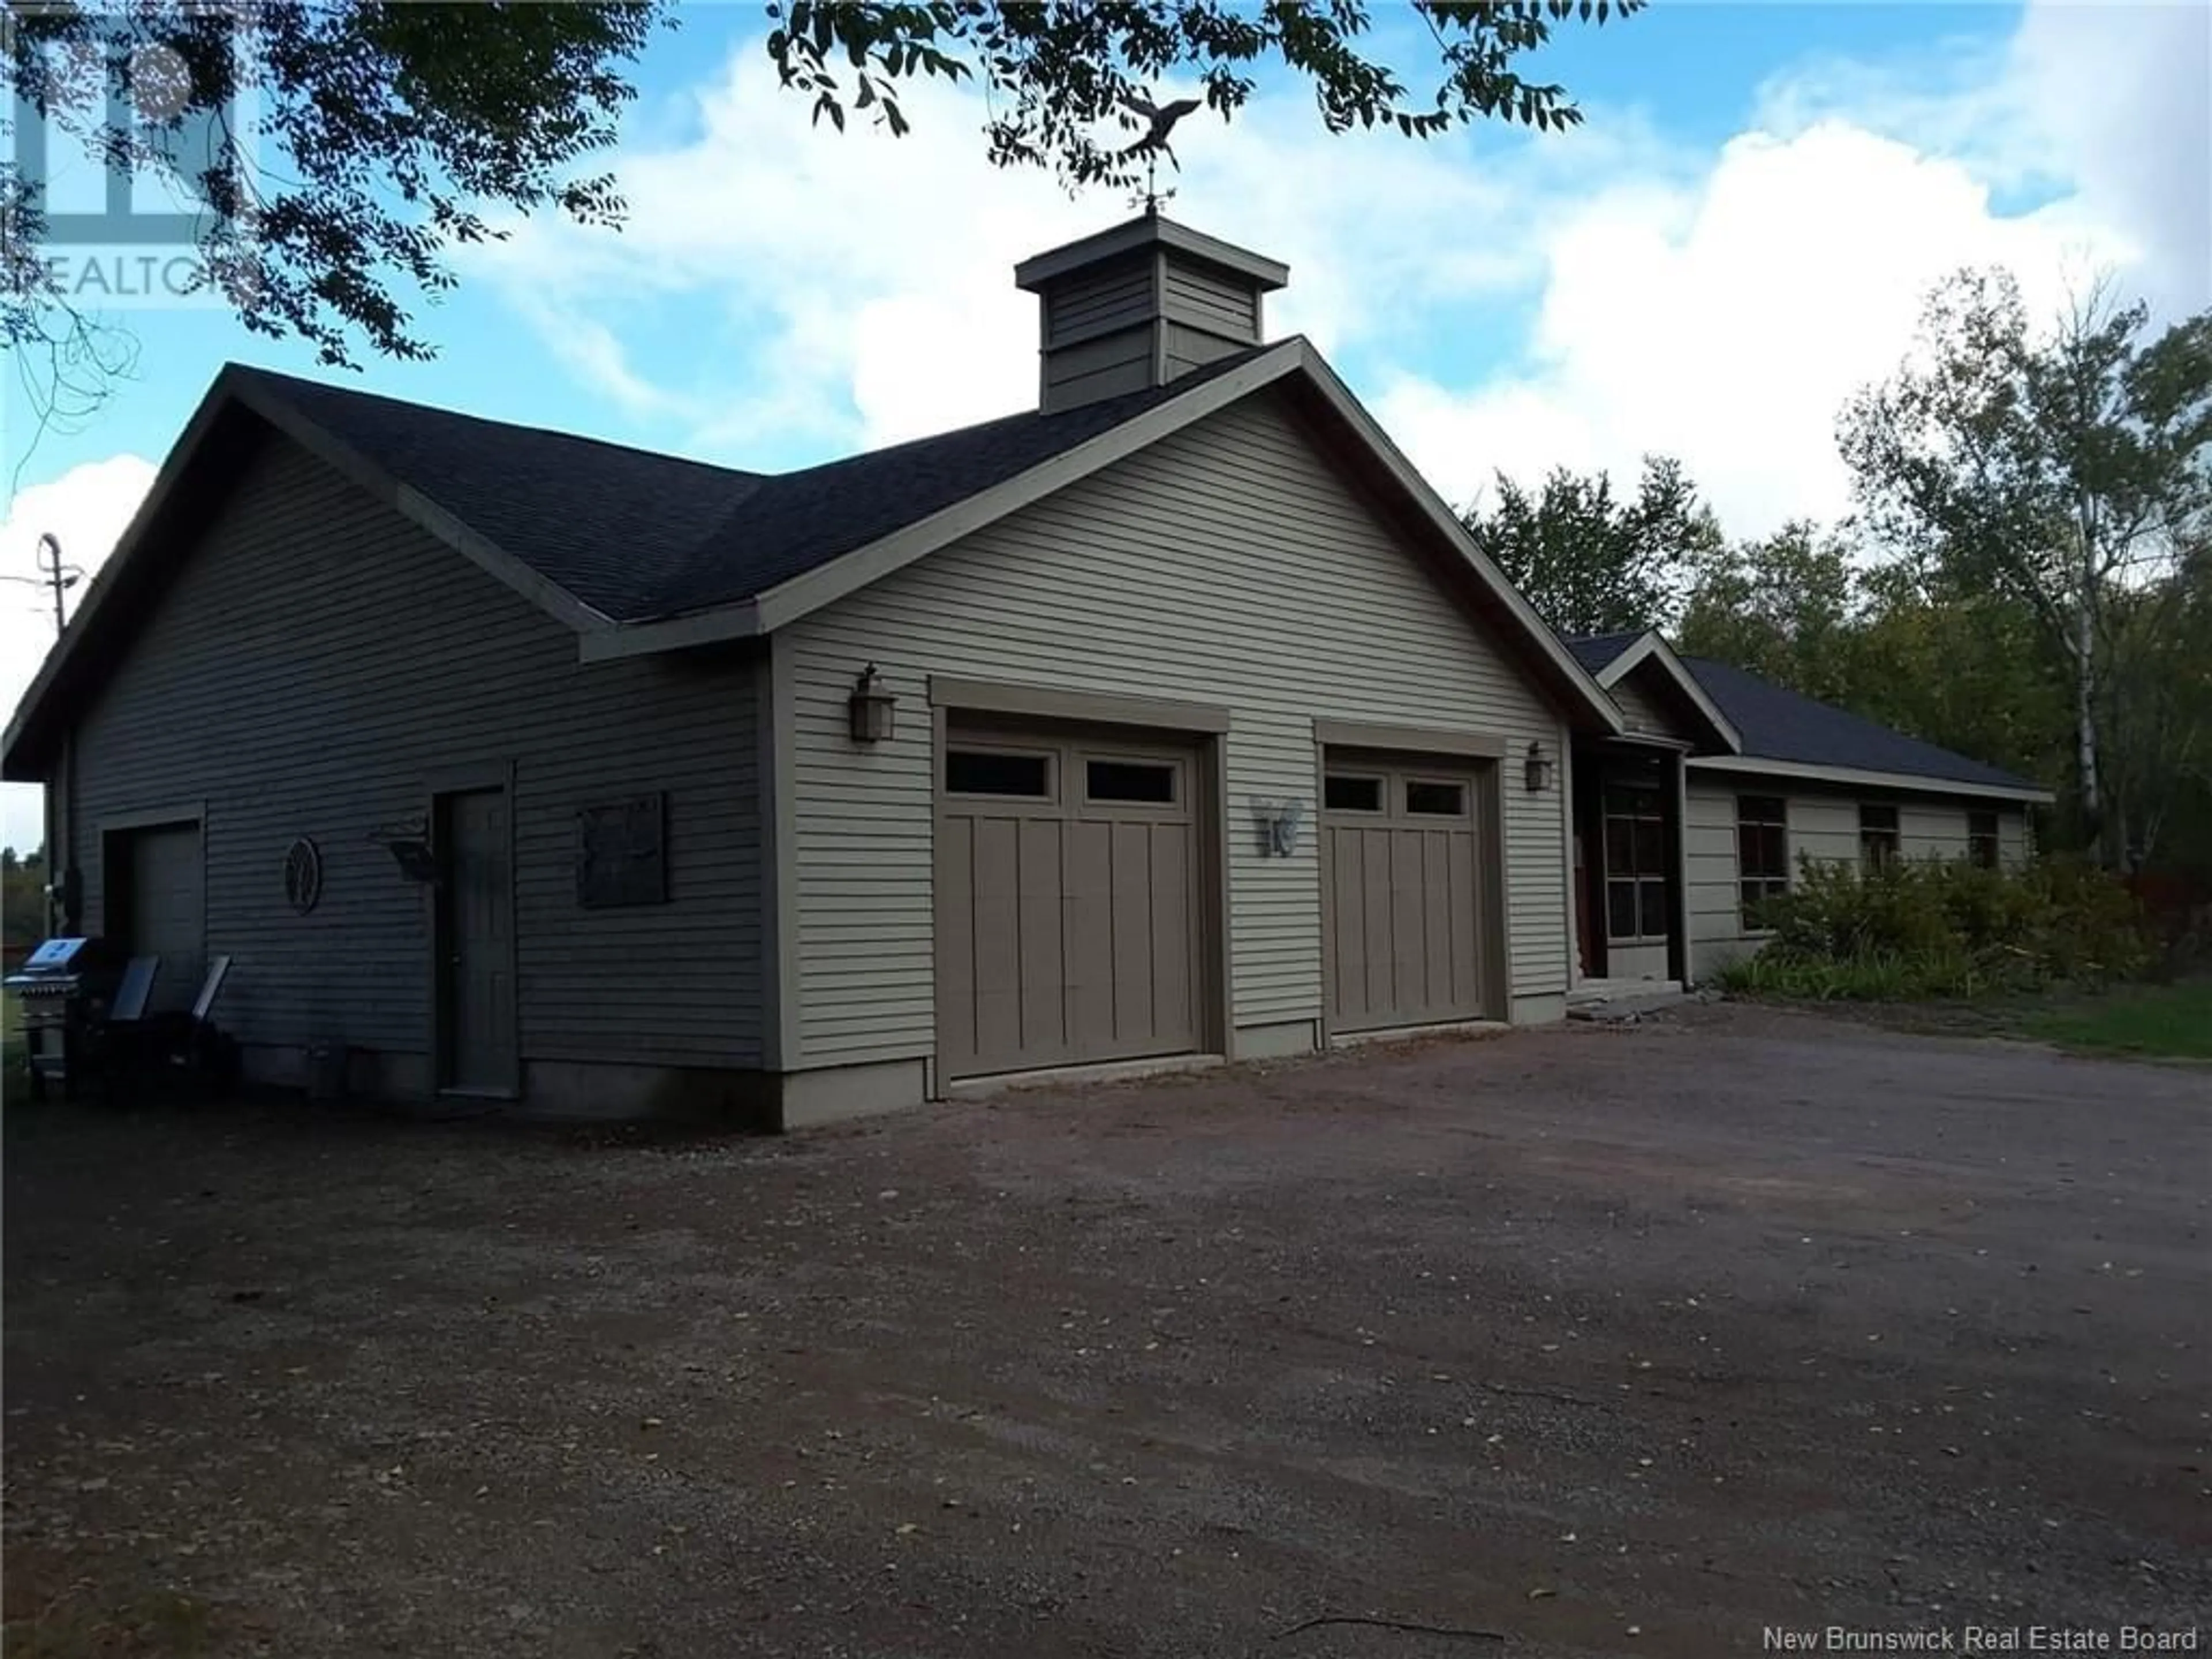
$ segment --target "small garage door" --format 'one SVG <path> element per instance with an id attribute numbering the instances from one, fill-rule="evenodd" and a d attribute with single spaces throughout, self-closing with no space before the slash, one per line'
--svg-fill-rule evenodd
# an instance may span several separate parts
<path id="1" fill-rule="evenodd" d="M 189 1006 L 197 993 L 204 963 L 204 887 L 199 826 L 191 823 L 136 830 L 127 832 L 126 939 L 131 955 L 156 954 L 161 958 L 152 1006 L 157 1009 Z"/>
<path id="2" fill-rule="evenodd" d="M 936 996 L 941 1069 L 946 1078 L 1194 1051 L 1200 1043 L 1201 964 L 1200 775 L 1197 746 L 1172 739 L 1154 743 L 1074 729 L 955 724 L 940 750 L 935 844 Z"/>
<path id="3" fill-rule="evenodd" d="M 1322 835 L 1326 902 L 1325 1000 L 1331 1030 L 1354 1031 L 1480 1018 L 1495 1012 L 1486 964 L 1498 959 L 1493 935 L 1503 918 L 1486 914 L 1493 848 L 1485 846 L 1486 791 L 1495 785 L 1495 766 L 1329 751 L 1325 761 Z"/>

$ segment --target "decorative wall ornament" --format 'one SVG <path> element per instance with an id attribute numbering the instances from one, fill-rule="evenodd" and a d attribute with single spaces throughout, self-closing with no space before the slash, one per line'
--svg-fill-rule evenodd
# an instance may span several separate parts
<path id="1" fill-rule="evenodd" d="M 1260 839 L 1261 856 L 1291 857 L 1295 854 L 1304 805 L 1296 799 L 1270 801 L 1255 799 L 1252 806 Z"/>
<path id="2" fill-rule="evenodd" d="M 317 908 L 323 888 L 323 866 L 319 847 L 312 838 L 302 836 L 294 840 L 285 854 L 283 869 L 283 889 L 288 903 L 298 915 L 306 915 Z"/>
<path id="3" fill-rule="evenodd" d="M 620 801 L 586 807 L 579 811 L 576 873 L 577 902 L 584 908 L 606 908 L 666 902 L 665 793 L 657 792 Z"/>

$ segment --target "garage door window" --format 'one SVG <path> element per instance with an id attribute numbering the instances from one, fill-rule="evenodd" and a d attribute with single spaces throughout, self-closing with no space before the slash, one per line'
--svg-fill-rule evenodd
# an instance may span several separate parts
<path id="1" fill-rule="evenodd" d="M 1462 783 L 1410 780 L 1405 784 L 1405 810 L 1408 814 L 1423 816 L 1465 817 L 1467 809 L 1467 789 Z"/>
<path id="2" fill-rule="evenodd" d="M 950 794 L 1044 799 L 1051 797 L 1052 757 L 986 750 L 953 748 L 946 751 L 945 789 Z"/>
<path id="3" fill-rule="evenodd" d="M 1176 767 L 1171 763 L 1091 759 L 1085 763 L 1086 799 L 1093 803 L 1105 804 L 1171 805 L 1176 800 Z"/>
<path id="4" fill-rule="evenodd" d="M 1325 777 L 1324 805 L 1331 811 L 1381 812 L 1383 805 L 1382 780 L 1378 776 L 1332 773 Z"/>

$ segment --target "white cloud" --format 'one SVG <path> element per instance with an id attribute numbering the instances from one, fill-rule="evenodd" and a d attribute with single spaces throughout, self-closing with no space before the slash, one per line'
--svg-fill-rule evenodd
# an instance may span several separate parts
<path id="1" fill-rule="evenodd" d="M 1710 174 L 1692 189 L 1652 192 L 1632 185 L 1602 193 L 1563 216 L 1547 239 L 1546 292 L 1523 368 L 1462 392 L 1410 374 L 1381 388 L 1377 413 L 1426 473 L 1454 499 L 1468 499 L 1498 469 L 1525 481 L 1559 464 L 1632 474 L 1644 452 L 1679 456 L 1736 533 L 1759 533 L 1791 517 L 1834 518 L 1848 508 L 1847 482 L 1832 440 L 1837 411 L 1856 387 L 1893 367 L 1909 340 L 1926 287 L 1961 264 L 2002 263 L 2021 270 L 2033 294 L 2053 303 L 2066 265 L 2128 261 L 2133 249 L 2069 201 L 2010 219 L 1991 212 L 1988 190 L 1965 167 L 1839 121 L 1826 121 L 1787 139 L 1755 132 L 1730 141 Z"/>
<path id="2" fill-rule="evenodd" d="M 0 569 L 10 577 L 32 575 L 36 568 L 38 539 L 42 533 L 52 533 L 61 544 L 65 561 L 86 573 L 69 597 L 71 605 L 109 554 L 150 486 L 157 467 L 136 454 L 124 453 L 75 467 L 54 480 L 16 493 L 0 526 Z M 11 713 L 43 662 L 55 636 L 50 592 L 12 580 L 0 586 L 0 701 Z M 28 849 L 43 841 L 42 791 L 35 786 L 0 785 L 0 843 Z"/>
<path id="3" fill-rule="evenodd" d="M 689 423 L 693 444 L 743 463 L 762 434 L 803 434 L 823 452 L 911 437 L 1024 408 L 1036 394 L 1034 307 L 1012 287 L 1012 267 L 1025 256 L 1110 224 L 1127 208 L 1101 193 L 1073 201 L 1036 170 L 994 170 L 984 158 L 980 100 L 934 82 L 908 89 L 913 133 L 897 140 L 856 119 L 848 132 L 810 131 L 807 103 L 777 88 L 763 51 L 746 43 L 697 98 L 679 143 L 625 150 L 615 164 L 631 212 L 619 235 L 534 219 L 469 255 L 471 271 L 502 287 L 588 385 L 629 410 L 647 410 L 635 358 L 609 349 L 630 324 L 641 339 L 664 307 L 713 305 L 724 320 L 721 338 L 697 341 L 697 371 L 682 385 L 657 387 L 663 408 Z M 1201 113 L 1179 127 L 1173 214 L 1291 264 L 1292 286 L 1270 305 L 1272 333 L 1308 332 L 1328 351 L 1398 337 L 1429 307 L 1527 283 L 1540 270 L 1523 227 L 1543 192 L 1561 179 L 1595 180 L 1632 152 L 1655 158 L 1664 150 L 1633 122 L 1536 139 L 1495 127 L 1423 144 L 1377 132 L 1328 137 L 1303 98 L 1257 99 L 1233 130 Z"/>
<path id="4" fill-rule="evenodd" d="M 1271 332 L 1313 335 L 1448 497 L 1469 499 L 1498 467 L 1526 477 L 1559 464 L 1631 471 L 1649 450 L 1680 455 L 1740 534 L 1847 505 L 1832 425 L 1844 398 L 1899 361 L 1928 284 L 1963 263 L 2008 263 L 2036 300 L 2105 264 L 2175 309 L 2207 301 L 2206 8 L 2032 4 L 2009 42 L 1940 42 L 1886 64 L 1811 60 L 1759 89 L 1747 128 L 1717 151 L 1692 155 L 1634 117 L 1601 108 L 1577 132 L 1533 138 L 1492 125 L 1421 145 L 1383 135 L 1326 136 L 1300 95 L 1258 98 L 1232 131 L 1200 114 L 1180 128 L 1179 217 L 1291 264 L 1291 288 L 1270 304 Z M 1072 203 L 1040 173 L 988 168 L 973 94 L 931 84 L 911 90 L 914 134 L 810 132 L 806 102 L 778 89 L 758 44 L 746 43 L 662 140 L 617 159 L 632 220 L 620 236 L 535 221 L 473 257 L 593 391 L 630 414 L 678 424 L 691 448 L 756 465 L 767 441 L 823 455 L 941 429 L 1027 405 L 1035 392 L 1033 309 L 1009 283 L 1017 259 L 1112 221 L 1121 205 L 1096 196 Z M 708 318 L 676 384 L 641 371 L 650 332 L 669 316 Z"/>
<path id="5" fill-rule="evenodd" d="M 2032 308 L 2052 313 L 2068 292 L 2106 270 L 2171 317 L 2210 302 L 2212 12 L 2200 6 L 2092 7 L 2033 3 L 2004 47 L 1937 51 L 1903 67 L 1822 61 L 1763 88 L 1752 128 L 1730 141 L 1701 178 L 1658 186 L 1626 179 L 1559 213 L 1545 238 L 1546 275 L 1539 320 L 1519 366 L 1474 385 L 1446 386 L 1415 367 L 1385 384 L 1377 411 L 1431 477 L 1457 500 L 1472 496 L 1498 468 L 1526 480 L 1559 464 L 1632 473 L 1643 452 L 1680 456 L 1736 534 L 1759 533 L 1790 517 L 1833 518 L 1848 508 L 1848 481 L 1832 441 L 1838 409 L 1857 387 L 1891 371 L 1906 350 L 1926 288 L 1961 264 L 2004 264 L 2018 274 Z"/>

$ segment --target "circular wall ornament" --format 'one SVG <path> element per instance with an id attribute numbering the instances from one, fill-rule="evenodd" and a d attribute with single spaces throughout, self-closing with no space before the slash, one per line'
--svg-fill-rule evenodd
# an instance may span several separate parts
<path id="1" fill-rule="evenodd" d="M 318 846 L 312 839 L 303 836 L 295 841 L 286 853 L 283 868 L 283 882 L 286 898 L 296 913 L 305 915 L 314 909 L 320 897 L 323 878 L 322 861 Z"/>

